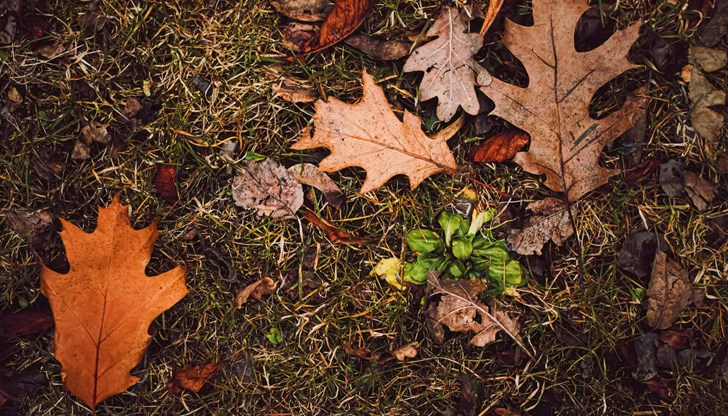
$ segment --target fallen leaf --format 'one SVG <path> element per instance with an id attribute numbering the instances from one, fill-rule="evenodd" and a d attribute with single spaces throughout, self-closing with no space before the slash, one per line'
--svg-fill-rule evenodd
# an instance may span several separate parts
<path id="1" fill-rule="evenodd" d="M 541 255 L 543 246 L 549 241 L 553 241 L 559 247 L 575 232 L 570 219 L 566 204 L 558 199 L 549 197 L 543 200 L 533 202 L 526 207 L 535 214 L 529 218 L 528 224 L 521 230 L 511 230 L 506 240 L 513 250 L 522 255 Z"/>
<path id="2" fill-rule="evenodd" d="M 648 391 L 657 395 L 661 400 L 666 401 L 671 401 L 674 399 L 674 395 L 671 390 L 660 377 L 655 377 L 651 379 L 644 382 L 646 387 Z"/>
<path id="3" fill-rule="evenodd" d="M 408 176 L 412 190 L 426 178 L 438 172 L 454 170 L 457 166 L 453 156 L 446 143 L 448 137 L 438 136 L 434 138 L 427 137 L 422 130 L 420 119 L 406 110 L 401 123 L 390 108 L 381 87 L 377 86 L 371 76 L 364 72 L 363 77 L 363 98 L 359 104 L 346 104 L 332 97 L 329 102 L 317 101 L 315 105 L 316 113 L 314 117 L 314 135 L 308 128 L 291 148 L 300 150 L 324 147 L 330 150 L 331 154 L 320 162 L 319 169 L 325 172 L 337 171 L 346 167 L 359 166 L 367 171 L 367 176 L 360 192 L 364 193 L 372 191 L 384 185 L 389 179 L 398 174 L 402 174 Z"/>
<path id="4" fill-rule="evenodd" d="M 90 145 L 94 142 L 101 143 L 108 143 L 110 139 L 110 136 L 106 127 L 98 122 L 92 122 L 82 128 L 81 132 L 81 136 L 83 141 L 85 145 Z"/>
<path id="5" fill-rule="evenodd" d="M 173 203 L 179 200 L 178 190 L 176 183 L 177 170 L 175 166 L 169 165 L 159 165 L 153 177 L 152 181 L 156 190 L 163 199 Z"/>
<path id="6" fill-rule="evenodd" d="M 691 330 L 667 329 L 660 332 L 659 339 L 669 347 L 677 350 L 681 350 L 685 349 L 690 348 L 692 344 L 693 334 Z"/>
<path id="7" fill-rule="evenodd" d="M 53 318 L 51 314 L 47 312 L 38 310 L 30 310 L 26 309 L 16 313 L 0 317 L 0 337 L 16 337 L 45 332 L 53 327 Z"/>
<path id="8" fill-rule="evenodd" d="M 11 113 L 17 110 L 22 104 L 24 100 L 22 96 L 16 87 L 12 87 L 8 92 L 7 97 L 7 111 Z"/>
<path id="9" fill-rule="evenodd" d="M 302 163 L 288 167 L 288 173 L 296 180 L 302 184 L 308 185 L 313 187 L 324 193 L 325 198 L 329 204 L 338 209 L 343 205 L 344 200 L 342 191 L 327 174 L 319 170 L 318 166 L 308 163 Z"/>
<path id="10" fill-rule="evenodd" d="M 519 333 L 520 329 L 518 322 L 513 320 L 504 312 L 499 310 L 493 304 L 490 308 L 477 299 L 479 295 L 487 290 L 487 284 L 481 280 L 469 280 L 465 279 L 457 280 L 439 280 L 432 272 L 428 277 L 428 289 L 432 296 L 440 295 L 439 301 L 432 301 L 427 310 L 429 320 L 434 328 L 445 326 L 454 332 L 474 332 L 475 336 L 471 339 L 470 344 L 482 347 L 495 341 L 496 334 L 501 331 L 505 332 L 530 358 L 534 357 L 526 347 Z"/>
<path id="11" fill-rule="evenodd" d="M 128 373 L 139 363 L 151 341 L 148 329 L 155 318 L 178 302 L 188 293 L 185 283 L 186 268 L 178 267 L 152 278 L 144 273 L 149 261 L 153 245 L 159 234 L 155 223 L 144 229 L 136 230 L 131 227 L 127 206 L 121 205 L 117 195 L 107 208 L 99 208 L 98 224 L 93 233 L 87 233 L 61 218 L 63 229 L 60 233 L 71 270 L 65 274 L 57 273 L 44 265 L 41 274 L 41 291 L 49 300 L 55 323 L 55 356 L 62 366 L 62 379 L 68 390 L 82 400 L 93 410 L 99 402 L 124 390 L 140 380 Z"/>
<path id="12" fill-rule="evenodd" d="M 31 368 L 21 372 L 14 371 L 4 367 L 0 367 L 0 407 L 9 400 L 17 401 L 26 400 L 32 400 L 37 391 L 47 386 L 48 382 L 44 373 L 38 369 Z M 0 408 L 0 414 L 9 416 L 21 414 L 18 412 L 13 412 L 12 409 L 8 409 L 4 412 Z"/>
<path id="13" fill-rule="evenodd" d="M 632 377 L 641 382 L 651 379 L 657 375 L 658 373 L 656 362 L 656 345 L 657 335 L 653 332 L 648 332 L 635 339 L 635 348 L 637 360 L 637 369 L 632 373 Z"/>
<path id="14" fill-rule="evenodd" d="M 721 91 L 712 84 L 704 74 L 707 70 L 698 66 L 693 66 L 690 72 L 688 91 L 688 96 L 692 105 L 690 112 L 691 123 L 696 132 L 704 139 L 709 152 L 715 151 L 721 137 L 721 132 L 725 118 L 723 114 L 712 109 L 712 106 L 726 105 L 726 91 Z M 708 51 L 704 48 L 691 47 L 690 59 L 695 61 L 697 52 L 698 62 L 708 63 L 708 69 L 715 69 L 720 62 L 725 66 L 725 51 L 721 51 L 717 54 Z"/>
<path id="15" fill-rule="evenodd" d="M 538 175 L 546 174 L 546 185 L 552 190 L 565 193 L 570 201 L 576 201 L 588 192 L 605 184 L 616 172 L 598 165 L 603 148 L 627 130 L 646 104 L 647 98 L 634 96 L 628 99 L 621 109 L 602 119 L 593 119 L 589 114 L 589 104 L 596 91 L 614 77 L 637 66 L 628 61 L 627 56 L 630 47 L 638 37 L 639 23 L 618 31 L 602 45 L 592 50 L 577 53 L 574 44 L 574 33 L 577 22 L 589 7 L 584 0 L 533 0 L 534 26 L 525 27 L 507 20 L 502 42 L 526 68 L 529 78 L 528 88 L 524 88 L 487 76 L 479 76 L 480 90 L 495 102 L 495 108 L 492 114 L 503 118 L 530 134 L 531 142 L 528 152 L 519 152 L 514 159 L 527 172 Z"/>
<path id="16" fill-rule="evenodd" d="M 309 209 L 304 207 L 303 210 L 303 217 L 311 223 L 323 231 L 331 242 L 353 245 L 358 245 L 367 242 L 367 239 L 353 236 L 347 232 L 334 226 L 327 221 L 321 218 L 314 212 Z"/>
<path id="17" fill-rule="evenodd" d="M 258 216 L 269 216 L 275 219 L 288 219 L 295 218 L 295 213 L 303 204 L 303 192 L 302 185 L 291 176 L 285 168 L 275 161 L 270 159 L 266 159 L 262 161 L 243 161 L 239 173 L 234 179 L 232 186 L 232 193 L 236 205 L 248 209 L 255 209 Z"/>
<path id="18" fill-rule="evenodd" d="M 661 187 L 666 194 L 671 197 L 683 197 L 685 194 L 685 188 L 684 169 L 682 163 L 676 160 L 672 159 L 660 164 L 658 178 Z"/>
<path id="19" fill-rule="evenodd" d="M 699 38 L 704 45 L 711 47 L 718 45 L 725 37 L 728 32 L 728 3 L 721 1 L 717 1 L 714 15 L 709 20 L 706 25 L 701 25 L 698 35 Z"/>
<path id="20" fill-rule="evenodd" d="M 167 385 L 170 394 L 177 394 L 181 393 L 183 389 L 197 394 L 207 382 L 224 367 L 225 363 L 210 363 L 199 366 L 185 366 L 175 371 L 172 380 Z"/>
<path id="21" fill-rule="evenodd" d="M 82 29 L 88 33 L 93 34 L 102 30 L 105 26 L 107 22 L 107 19 L 102 10 L 100 9 L 98 1 L 93 1 L 88 4 L 85 11 L 77 16 L 77 22 Z"/>
<path id="22" fill-rule="evenodd" d="M 705 72 L 708 73 L 714 72 L 720 70 L 728 64 L 728 51 L 721 49 L 704 47 L 704 46 L 695 45 L 690 48 L 690 58 L 692 62 Z"/>
<path id="23" fill-rule="evenodd" d="M 46 45 L 39 48 L 35 50 L 36 55 L 48 59 L 53 59 L 57 57 L 66 52 L 65 46 L 61 44 L 49 44 L 51 45 Z"/>
<path id="24" fill-rule="evenodd" d="M 405 286 L 401 278 L 402 262 L 396 257 L 381 259 L 370 273 L 370 275 L 379 277 L 384 279 L 389 285 L 398 290 L 404 290 Z"/>
<path id="25" fill-rule="evenodd" d="M 281 77 L 280 81 L 273 86 L 273 92 L 284 100 L 293 103 L 308 103 L 316 101 L 316 96 L 312 86 L 304 80 L 292 77 Z"/>
<path id="26" fill-rule="evenodd" d="M 276 11 L 290 19 L 307 22 L 319 22 L 325 20 L 327 16 L 331 11 L 333 7 L 333 0 L 274 0 L 270 3 Z"/>
<path id="27" fill-rule="evenodd" d="M 344 352 L 348 355 L 352 356 L 368 361 L 372 360 L 377 361 L 380 356 L 379 354 L 374 356 L 365 348 L 360 346 L 356 348 L 352 347 L 348 342 L 344 341 L 342 344 Z"/>
<path id="28" fill-rule="evenodd" d="M 144 108 L 138 99 L 131 97 L 126 101 L 123 111 L 122 109 L 122 114 L 128 118 L 133 118 Z"/>
<path id="29" fill-rule="evenodd" d="M 660 240 L 660 248 L 666 248 L 663 235 L 645 231 L 633 233 L 627 236 L 616 259 L 616 263 L 619 268 L 633 274 L 638 277 L 644 277 L 649 276 L 655 254 L 658 247 L 658 237 Z"/>
<path id="30" fill-rule="evenodd" d="M 5 217 L 11 230 L 22 236 L 34 249 L 39 250 L 49 238 L 48 234 L 52 231 L 53 215 L 48 211 L 32 211 L 20 209 L 16 209 L 5 212 Z"/>
<path id="31" fill-rule="evenodd" d="M 479 72 L 486 80 L 489 76 L 475 60 L 474 56 L 482 47 L 483 39 L 478 33 L 468 33 L 470 19 L 467 13 L 454 7 L 448 7 L 443 9 L 431 28 L 427 31 L 426 36 L 435 39 L 415 49 L 403 67 L 404 72 L 424 72 L 419 91 L 419 98 L 423 101 L 438 98 L 437 117 L 443 121 L 449 121 L 461 106 L 466 113 L 473 115 L 477 114 L 480 107 L 476 92 L 476 85 Z"/>
<path id="32" fill-rule="evenodd" d="M 238 291 L 235 297 L 234 304 L 236 309 L 240 309 L 243 305 L 247 303 L 250 298 L 259 301 L 265 296 L 273 294 L 279 283 L 268 277 L 263 277 L 257 281 Z"/>
<path id="33" fill-rule="evenodd" d="M 367 14 L 374 4 L 374 0 L 336 0 L 331 11 L 319 27 L 298 23 L 289 26 L 283 31 L 284 36 L 289 42 L 293 50 L 298 53 L 308 53 L 321 51 L 343 40 L 353 33 L 364 21 Z"/>
<path id="34" fill-rule="evenodd" d="M 457 410 L 464 416 L 475 416 L 482 400 L 482 387 L 479 381 L 472 376 L 465 373 L 460 376 L 461 381 L 460 390 L 461 396 L 458 402 Z"/>
<path id="35" fill-rule="evenodd" d="M 391 355 L 395 357 L 400 362 L 404 361 L 408 358 L 415 358 L 417 355 L 417 349 L 420 343 L 415 341 L 410 343 L 391 351 Z"/>
<path id="36" fill-rule="evenodd" d="M 694 301 L 694 289 L 687 272 L 680 263 L 668 257 L 664 251 L 657 250 L 652 270 L 651 279 L 646 294 L 648 299 L 647 324 L 651 327 L 657 329 L 666 329 L 671 327 L 682 311 Z"/>
<path id="37" fill-rule="evenodd" d="M 690 171 L 685 171 L 684 174 L 685 186 L 685 190 L 688 196 L 698 211 L 705 211 L 716 195 L 716 190 L 714 185 L 709 181 Z"/>
<path id="38" fill-rule="evenodd" d="M 346 44 L 355 48 L 361 51 L 372 59 L 380 61 L 388 61 L 401 59 L 410 54 L 411 43 L 391 40 L 384 40 L 375 38 L 362 34 L 357 34 L 348 37 L 345 41 Z"/>
<path id="39" fill-rule="evenodd" d="M 73 151 L 72 149 L 71 159 L 76 160 L 86 160 L 90 158 L 90 147 L 85 144 L 78 139 L 74 144 Z"/>
<path id="40" fill-rule="evenodd" d="M 476 147 L 473 153 L 472 160 L 480 163 L 503 162 L 511 159 L 530 142 L 530 138 L 528 134 L 517 130 L 508 130 L 491 137 Z"/>

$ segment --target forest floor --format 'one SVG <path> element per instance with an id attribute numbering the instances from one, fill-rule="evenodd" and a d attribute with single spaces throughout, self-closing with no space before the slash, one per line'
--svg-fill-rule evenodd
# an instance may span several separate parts
<path id="1" fill-rule="evenodd" d="M 504 309 L 520 322 L 522 339 L 536 356 L 531 360 L 505 335 L 483 348 L 470 345 L 468 335 L 450 334 L 442 344 L 433 341 L 426 326 L 422 285 L 399 292 L 369 272 L 380 259 L 404 254 L 404 238 L 409 229 L 436 227 L 438 213 L 458 200 L 465 188 L 475 189 L 481 206 L 513 212 L 510 228 L 523 226 L 528 203 L 555 194 L 514 163 L 472 163 L 470 155 L 476 145 L 509 125 L 488 113 L 471 116 L 449 145 L 467 175 L 434 175 L 413 190 L 401 175 L 375 191 L 359 194 L 365 172 L 353 167 L 330 174 L 347 199 L 341 209 L 332 208 L 318 193 L 307 193 L 307 205 L 335 225 L 369 241 L 363 245 L 334 244 L 312 223 L 263 218 L 234 205 L 230 186 L 241 162 L 265 156 L 288 166 L 302 162 L 319 163 L 325 151 L 295 151 L 290 148 L 315 114 L 313 103 L 290 104 L 275 93 L 271 69 L 309 81 L 317 98 L 335 97 L 352 104 L 360 99 L 362 69 L 372 75 L 397 113 L 407 109 L 421 117 L 427 133 L 442 129 L 433 103 L 416 101 L 419 74 L 402 72 L 403 60 L 380 62 L 343 43 L 297 60 L 282 40 L 284 20 L 266 1 L 87 1 L 26 0 L 13 40 L 0 48 L 0 168 L 0 316 L 23 310 L 51 310 L 40 292 L 41 260 L 57 270 L 67 266 L 56 220 L 51 231 L 30 241 L 13 231 L 3 215 L 15 210 L 46 211 L 90 231 L 95 227 L 99 206 L 107 206 L 116 193 L 130 207 L 133 226 L 140 228 L 158 218 L 160 235 L 147 271 L 152 276 L 180 264 L 187 266 L 189 295 L 155 320 L 153 342 L 134 374 L 142 381 L 97 406 L 99 415 L 329 415 L 518 415 L 613 415 L 722 414 L 728 403 L 728 273 L 727 266 L 728 192 L 726 171 L 717 162 L 726 150 L 724 134 L 711 153 L 690 125 L 688 89 L 680 74 L 703 21 L 693 1 L 621 1 L 611 15 L 621 28 L 634 21 L 645 24 L 629 56 L 640 65 L 601 88 L 592 102 L 593 114 L 620 107 L 628 91 L 645 85 L 650 99 L 637 164 L 624 137 L 606 148 L 600 163 L 619 171 L 608 183 L 581 199 L 575 212 L 576 235 L 560 246 L 547 244 L 542 255 L 516 257 L 529 272 L 531 280 L 513 296 L 497 296 Z M 662 369 L 648 382 L 635 377 L 639 360 L 636 344 L 654 329 L 645 323 L 648 276 L 629 273 L 616 265 L 624 242 L 639 230 L 663 237 L 667 251 L 685 267 L 694 285 L 706 291 L 702 307 L 690 306 L 679 315 L 671 334 L 687 339 L 688 362 Z M 50 331 L 0 340 L 0 381 L 22 383 L 22 392 L 0 407 L 0 415 L 88 415 L 87 407 L 64 389 Z M 432 0 L 380 0 L 358 31 L 386 39 L 416 39 L 438 14 L 443 2 Z M 716 196 L 701 212 L 686 198 L 667 196 L 654 167 L 671 159 L 716 185 Z M 528 80 L 523 68 L 501 44 L 502 17 L 487 37 L 477 60 L 494 75 L 522 84 Z M 226 363 L 200 392 L 169 393 L 167 384 L 175 370 L 188 364 Z M 280 283 L 272 296 L 234 308 L 235 292 L 267 275 Z M 168 202 L 157 192 L 152 178 L 160 165 L 176 166 L 179 201 Z M 88 158 L 71 158 L 85 125 L 107 125 L 109 141 L 88 146 Z M 404 361 L 364 359 L 351 352 L 384 353 L 417 341 L 417 356 Z M 506 15 L 528 21 L 530 2 L 519 1 Z M 709 76 L 716 86 L 728 90 L 727 68 Z M 134 97 L 143 107 L 131 119 L 124 115 L 125 104 Z M 634 165 L 653 160 L 652 170 L 634 180 Z M 20 94 L 23 103 L 7 108 L 12 88 Z"/>

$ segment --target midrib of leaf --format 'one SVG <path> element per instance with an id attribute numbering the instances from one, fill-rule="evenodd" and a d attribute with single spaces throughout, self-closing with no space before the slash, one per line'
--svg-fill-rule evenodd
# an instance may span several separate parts
<path id="1" fill-rule="evenodd" d="M 103 337 L 105 322 L 105 317 L 108 300 L 109 283 L 108 278 L 110 275 L 112 260 L 112 255 L 108 255 L 108 262 L 104 271 L 105 280 L 104 281 L 105 284 L 103 298 L 103 305 L 99 330 L 99 332 L 96 344 L 96 352 L 94 368 L 93 404 L 97 403 L 97 397 L 98 385 L 100 377 L 99 372 L 99 362 L 102 345 L 101 345 L 107 338 Z M 116 248 L 117 244 L 117 228 L 115 223 L 112 229 L 112 241 L 111 248 L 113 248 L 113 253 L 117 252 Z"/>

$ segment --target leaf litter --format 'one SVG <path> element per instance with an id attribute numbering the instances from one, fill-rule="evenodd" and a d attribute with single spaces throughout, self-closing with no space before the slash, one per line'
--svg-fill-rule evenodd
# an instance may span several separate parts
<path id="1" fill-rule="evenodd" d="M 236 205 L 249 210 L 254 210 L 258 216 L 269 216 L 274 219 L 290 219 L 295 218 L 295 214 L 302 205 L 304 201 L 302 185 L 289 174 L 285 167 L 270 158 L 262 161 L 243 161 L 238 174 L 234 179 L 232 185 L 232 194 Z"/>

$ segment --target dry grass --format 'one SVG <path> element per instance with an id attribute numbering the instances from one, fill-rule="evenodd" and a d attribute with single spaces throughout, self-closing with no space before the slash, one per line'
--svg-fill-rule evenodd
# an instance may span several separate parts
<path id="1" fill-rule="evenodd" d="M 654 175 L 631 187 L 620 176 L 579 203 L 576 238 L 528 263 L 546 266 L 516 298 L 502 298 L 509 311 L 521 321 L 525 341 L 538 353 L 536 362 L 523 358 L 505 337 L 484 349 L 468 346 L 466 337 L 457 337 L 440 346 L 430 342 L 415 293 L 399 293 L 368 275 L 379 258 L 400 254 L 405 231 L 433 223 L 433 215 L 470 184 L 464 179 L 437 175 L 412 192 L 401 177 L 373 193 L 357 195 L 364 173 L 352 168 L 333 175 L 348 196 L 343 210 L 334 210 L 317 194 L 309 204 L 347 231 L 373 239 L 367 247 L 334 246 L 313 226 L 267 220 L 233 206 L 229 186 L 237 164 L 251 151 L 289 164 L 320 160 L 322 152 L 292 152 L 289 147 L 312 116 L 313 105 L 293 105 L 275 97 L 265 71 L 274 64 L 315 84 L 318 94 L 353 101 L 360 96 L 360 71 L 365 68 L 381 81 L 393 106 L 419 112 L 426 124 L 434 119 L 431 102 L 415 108 L 416 76 L 401 74 L 401 63 L 375 63 L 349 47 L 339 46 L 304 61 L 288 62 L 278 17 L 264 1 L 105 1 L 100 10 L 109 21 L 98 34 L 81 31 L 75 17 L 87 10 L 90 3 L 47 0 L 38 6 L 52 25 L 44 38 L 0 48 L 0 96 L 5 97 L 12 86 L 20 90 L 26 102 L 10 116 L 1 119 L 0 214 L 16 208 L 46 209 L 89 230 L 94 227 L 97 205 L 106 205 L 118 191 L 131 207 L 134 225 L 142 226 L 159 217 L 161 234 L 149 272 L 155 274 L 179 262 L 188 266 L 190 295 L 155 321 L 159 331 L 136 373 L 143 381 L 99 405 L 98 414 L 121 415 L 217 414 L 378 415 L 456 414 L 463 383 L 473 379 L 479 391 L 475 413 L 490 414 L 498 407 L 530 414 L 721 414 L 728 398 L 716 361 L 707 369 L 663 372 L 676 400 L 664 401 L 630 378 L 634 369 L 619 349 L 647 330 L 640 295 L 649 283 L 618 270 L 613 262 L 626 235 L 641 228 L 662 232 L 697 283 L 711 295 L 705 308 L 684 313 L 679 326 L 696 330 L 696 345 L 724 356 L 726 350 L 724 314 L 728 305 L 726 243 L 716 246 L 708 242 L 709 220 L 728 214 L 725 181 L 709 162 L 699 138 L 689 127 L 686 86 L 674 75 L 651 70 L 644 41 L 634 48 L 646 68 L 630 72 L 601 90 L 593 109 L 617 108 L 627 89 L 646 84 L 651 97 L 645 157 L 680 158 L 692 169 L 720 185 L 719 196 L 708 211 L 699 213 L 686 202 L 665 197 Z M 52 356 L 52 335 L 14 339 L 0 357 L 14 371 L 40 373 L 47 381 L 32 396 L 0 408 L 0 414 L 57 415 L 87 414 L 84 406 L 62 389 L 59 366 Z M 39 291 L 39 264 L 26 241 L 0 222 L 0 311 L 15 311 L 23 304 L 46 305 Z M 523 216 L 526 203 L 549 194 L 538 180 L 511 164 L 471 166 L 466 162 L 471 148 L 484 137 L 467 127 L 451 143 L 458 161 L 485 182 L 517 197 L 503 202 L 493 190 L 478 189 L 488 207 L 507 201 Z M 427 0 L 383 0 L 364 26 L 366 32 L 398 40 L 420 32 L 426 19 L 435 17 L 440 2 Z M 665 39 L 689 41 L 695 30 L 684 25 L 679 6 L 635 0 L 620 2 L 620 24 L 640 20 Z M 199 394 L 170 395 L 165 386 L 174 369 L 186 364 L 226 361 L 226 368 Z M 418 358 L 402 363 L 372 364 L 344 354 L 344 342 L 373 351 L 387 351 L 415 340 L 421 342 Z M 265 275 L 278 278 L 284 287 L 268 300 L 236 310 L 232 307 L 233 292 Z M 92 121 L 110 124 L 111 144 L 92 146 L 90 160 L 74 161 L 69 156 L 82 126 Z M 487 40 L 481 62 L 492 72 L 516 81 L 526 78 L 494 37 Z M 169 204 L 156 194 L 151 178 L 158 163 L 178 166 L 181 201 Z M 151 110 L 148 118 L 136 124 L 120 115 L 129 97 L 141 98 Z M 604 164 L 622 170 L 622 149 L 617 144 L 604 153 Z M 57 178 L 44 179 L 38 172 L 50 159 L 66 165 Z M 66 51 L 50 60 L 34 53 L 46 44 L 62 45 Z M 49 263 L 63 265 L 62 245 L 54 240 Z M 282 331 L 284 342 L 275 346 L 265 337 L 272 326 Z M 208 96 L 192 84 L 195 76 L 212 83 Z M 234 161 L 220 152 L 227 141 L 237 144 Z M 489 134 L 504 128 L 504 122 L 492 118 Z M 317 283 L 316 288 L 297 288 L 299 280 Z M 576 278 L 581 261 L 586 272 L 583 282 Z M 151 84 L 151 97 L 144 97 L 144 82 Z M 193 228 L 199 237 L 186 238 Z"/>

